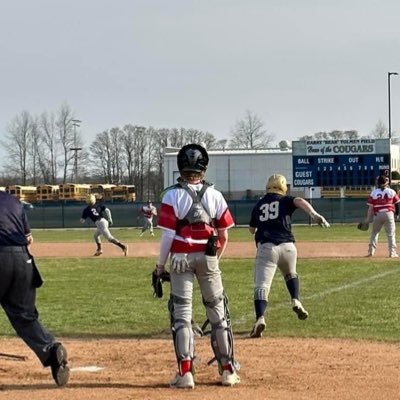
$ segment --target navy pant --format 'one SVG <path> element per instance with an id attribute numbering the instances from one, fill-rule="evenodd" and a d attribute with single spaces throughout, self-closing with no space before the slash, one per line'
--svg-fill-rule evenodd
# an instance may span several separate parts
<path id="1" fill-rule="evenodd" d="M 51 346 L 55 341 L 54 336 L 44 328 L 38 319 L 39 315 L 35 305 L 36 295 L 36 289 L 41 283 L 41 279 L 39 273 L 36 268 L 33 258 L 29 255 L 25 247 L 9 246 L 0 246 L 0 303 L 16 333 L 32 350 L 37 356 L 44 366 L 48 366 L 50 361 L 50 355 L 49 350 Z"/>

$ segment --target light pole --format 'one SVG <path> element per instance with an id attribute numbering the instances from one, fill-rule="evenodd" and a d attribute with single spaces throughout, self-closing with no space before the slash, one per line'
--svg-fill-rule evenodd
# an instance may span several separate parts
<path id="1" fill-rule="evenodd" d="M 75 152 L 74 157 L 74 179 L 75 183 L 77 183 L 78 177 L 78 151 L 82 150 L 82 148 L 77 147 L 77 143 L 76 128 L 79 127 L 82 122 L 81 120 L 73 119 L 72 118 L 72 123 L 74 130 L 74 147 L 70 149 L 70 150 Z"/>
<path id="2" fill-rule="evenodd" d="M 390 140 L 392 138 L 391 125 L 391 90 L 390 86 L 391 78 L 392 75 L 398 75 L 398 73 L 396 72 L 388 72 L 388 119 L 389 127 L 388 125 L 389 133 L 388 131 L 389 137 Z"/>

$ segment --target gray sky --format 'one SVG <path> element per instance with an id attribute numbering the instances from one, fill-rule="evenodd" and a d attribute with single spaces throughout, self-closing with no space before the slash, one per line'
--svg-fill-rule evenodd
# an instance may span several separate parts
<path id="1" fill-rule="evenodd" d="M 228 138 L 230 130 L 248 109 L 264 120 L 268 132 L 274 134 L 277 142 L 282 139 L 292 140 L 306 134 L 337 129 L 355 129 L 362 135 L 369 134 L 380 120 L 388 126 L 388 98 L 387 71 L 400 71 L 400 1 L 393 0 L 142 0 L 5 0 L 0 3 L 0 87 L 1 91 L 0 128 L 2 132 L 14 116 L 25 110 L 33 114 L 57 110 L 63 102 L 68 103 L 78 119 L 83 121 L 81 130 L 88 145 L 100 131 L 129 123 L 160 128 L 194 128 L 211 132 L 219 139 Z M 400 134 L 400 76 L 391 78 L 392 126 L 395 135 Z"/>

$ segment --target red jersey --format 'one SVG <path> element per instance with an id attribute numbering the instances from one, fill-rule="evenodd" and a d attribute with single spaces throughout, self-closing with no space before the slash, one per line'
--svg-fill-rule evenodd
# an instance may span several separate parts
<path id="1" fill-rule="evenodd" d="M 170 251 L 173 253 L 188 253 L 204 251 L 209 237 L 214 232 L 214 228 L 206 223 L 191 225 L 179 226 L 179 235 L 177 232 L 178 222 L 186 217 L 193 203 L 193 200 L 186 190 L 180 187 L 174 187 L 166 191 L 162 199 L 158 224 L 159 227 L 174 232 L 175 236 Z M 226 202 L 221 192 L 210 186 L 205 192 L 201 200 L 201 203 L 207 213 L 214 221 L 215 229 L 228 229 L 234 226 L 233 218 L 229 210 Z M 188 184 L 189 188 L 194 191 L 200 191 L 204 184 L 200 183 L 198 184 Z"/>
<path id="2" fill-rule="evenodd" d="M 388 187 L 383 189 L 379 188 L 374 189 L 371 193 L 368 199 L 367 204 L 373 207 L 375 214 L 379 212 L 394 212 L 395 208 L 394 204 L 399 203 L 400 199 L 396 192 L 396 191 Z"/>

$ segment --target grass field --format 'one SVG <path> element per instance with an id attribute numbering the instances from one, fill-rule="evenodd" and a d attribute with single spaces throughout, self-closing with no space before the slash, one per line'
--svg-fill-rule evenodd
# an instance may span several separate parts
<path id="1" fill-rule="evenodd" d="M 364 242 L 368 241 L 368 232 L 362 232 L 356 229 L 356 224 L 334 224 L 328 230 L 315 225 L 311 226 L 305 225 L 294 225 L 293 231 L 297 241 L 308 241 L 345 242 L 349 241 Z M 42 242 L 91 242 L 95 228 L 82 228 L 71 230 L 33 230 L 34 240 Z M 143 237 L 139 237 L 141 230 L 136 228 L 113 228 L 111 230 L 114 236 L 123 241 L 145 241 L 158 242 L 160 234 L 158 229 L 155 230 L 156 237 L 151 237 L 147 231 Z M 231 241 L 252 241 L 252 237 L 247 228 L 240 227 L 229 230 L 229 237 Z M 386 237 L 383 231 L 379 241 L 386 242 Z"/>
<path id="2" fill-rule="evenodd" d="M 155 261 L 151 258 L 110 258 L 92 259 L 68 258 L 59 260 L 38 259 L 38 265 L 45 281 L 43 288 L 39 289 L 37 304 L 41 319 L 48 328 L 59 336 L 78 337 L 162 337 L 169 334 L 169 317 L 167 311 L 169 288 L 165 284 L 165 297 L 160 300 L 153 298 L 150 277 Z M 276 274 L 271 292 L 267 326 L 269 336 L 328 337 L 400 341 L 400 314 L 398 306 L 398 289 L 400 285 L 400 274 L 399 263 L 388 259 L 375 260 L 367 259 L 338 260 L 330 259 L 319 260 L 301 259 L 298 263 L 298 271 L 300 276 L 302 300 L 311 315 L 307 321 L 299 321 L 291 310 L 288 295 L 280 274 Z M 252 259 L 224 259 L 221 263 L 225 288 L 230 300 L 230 309 L 235 334 L 248 334 L 253 323 Z M 299 239 L 303 237 L 313 240 L 353 240 L 355 235 L 361 240 L 367 240 L 366 233 L 358 234 L 354 226 L 340 226 L 327 230 L 316 227 L 295 227 L 296 234 Z M 91 233 L 85 231 L 34 231 L 35 241 L 91 241 Z M 194 317 L 201 326 L 205 316 L 199 293 L 196 286 Z M 230 240 L 252 240 L 245 229 L 233 229 Z M 118 230 L 118 237 L 124 240 L 137 239 L 138 230 Z M 0 329 L 3 335 L 13 334 L 5 315 L 0 313 Z M 138 240 L 158 240 L 151 238 L 142 238 Z"/>

